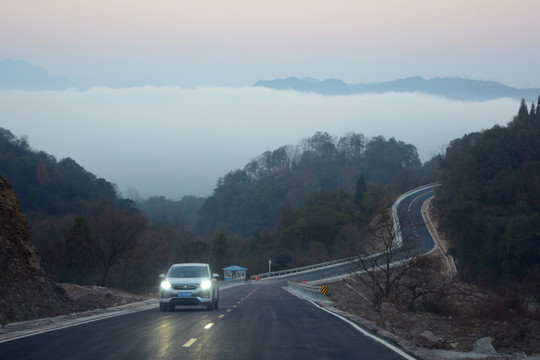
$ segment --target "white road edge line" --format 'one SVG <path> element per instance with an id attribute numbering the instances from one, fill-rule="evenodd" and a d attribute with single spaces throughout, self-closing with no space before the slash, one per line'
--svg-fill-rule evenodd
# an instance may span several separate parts
<path id="1" fill-rule="evenodd" d="M 138 308 L 115 311 L 79 318 L 64 321 L 37 329 L 32 329 L 16 331 L 0 335 L 0 344 L 6 342 L 36 335 L 44 333 L 63 329 L 80 325 L 128 314 L 152 309 L 156 307 L 157 301 L 155 304 L 151 304 Z"/>
<path id="2" fill-rule="evenodd" d="M 344 321 L 360 332 L 364 335 L 371 338 L 379 343 L 383 345 L 402 356 L 408 360 L 417 360 L 416 358 L 408 354 L 396 346 L 392 345 L 388 341 L 384 340 L 379 337 L 374 335 L 368 331 L 365 330 L 350 320 L 342 316 L 324 308 L 318 304 L 310 300 L 306 300 L 314 305 L 328 313 L 333 315 L 339 319 Z"/>
<path id="3" fill-rule="evenodd" d="M 408 360 L 418 360 L 416 358 L 404 352 L 404 351 L 383 339 L 367 331 L 350 320 L 340 315 L 333 312 L 322 307 L 316 303 L 310 300 L 306 299 L 308 301 L 319 308 L 332 315 L 338 318 L 347 323 L 360 332 L 364 335 L 371 338 L 376 341 L 390 349 L 403 357 Z"/>
<path id="4" fill-rule="evenodd" d="M 289 291 L 286 287 L 282 288 L 287 291 L 293 295 L 301 299 L 305 300 L 309 302 L 320 309 L 336 317 L 350 325 L 365 336 L 369 337 L 403 357 L 408 360 L 417 360 L 417 358 L 410 355 L 405 352 L 399 348 L 390 343 L 383 339 L 367 331 L 350 320 L 342 316 L 331 311 L 326 309 L 315 302 L 311 300 L 298 295 L 293 292 Z"/>

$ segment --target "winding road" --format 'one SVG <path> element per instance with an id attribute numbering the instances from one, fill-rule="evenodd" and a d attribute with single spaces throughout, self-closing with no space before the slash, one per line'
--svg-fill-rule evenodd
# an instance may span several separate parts
<path id="1" fill-rule="evenodd" d="M 347 322 L 313 303 L 295 296 L 283 289 L 285 282 L 297 274 L 221 289 L 220 309 L 213 311 L 191 308 L 162 313 L 158 309 L 157 301 L 155 308 L 131 313 L 28 336 L 6 340 L 0 339 L 0 360 L 16 359 L 131 359 L 296 359 L 416 359 L 388 341 L 366 333 L 359 325 Z M 402 254 L 429 252 L 434 246 L 434 242 L 425 226 L 420 221 L 422 204 L 433 195 L 433 185 L 403 197 L 396 209 L 403 232 Z M 315 270 L 311 275 L 320 276 L 343 272 L 345 264 L 326 269 Z"/>

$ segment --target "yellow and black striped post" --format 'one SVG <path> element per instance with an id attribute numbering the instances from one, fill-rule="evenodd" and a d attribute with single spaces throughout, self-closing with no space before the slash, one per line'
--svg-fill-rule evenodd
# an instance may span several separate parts
<path id="1" fill-rule="evenodd" d="M 326 285 L 322 285 L 320 290 L 321 292 L 321 294 L 326 295 L 327 293 L 327 287 Z"/>

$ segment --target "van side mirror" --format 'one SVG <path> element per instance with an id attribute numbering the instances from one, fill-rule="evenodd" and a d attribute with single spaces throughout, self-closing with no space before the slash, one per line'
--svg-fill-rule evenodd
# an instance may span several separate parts
<path id="1" fill-rule="evenodd" d="M 220 277 L 219 276 L 217 273 L 214 273 L 212 277 L 216 279 Z"/>
<path id="2" fill-rule="evenodd" d="M 159 278 L 164 279 L 165 279 L 166 275 L 165 277 L 165 274 L 161 274 L 160 273 Z"/>

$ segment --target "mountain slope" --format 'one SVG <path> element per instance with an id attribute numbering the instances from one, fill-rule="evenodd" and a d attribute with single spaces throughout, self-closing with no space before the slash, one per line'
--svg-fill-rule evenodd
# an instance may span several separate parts
<path id="1" fill-rule="evenodd" d="M 540 120 L 540 107 L 530 107 L 530 113 L 526 103 L 522 102 L 517 116 L 506 126 L 496 125 L 490 129 L 468 134 L 451 142 L 440 162 L 442 173 L 442 185 L 437 195 L 436 200 L 445 231 L 453 241 L 453 251 L 459 261 L 460 271 L 483 282 L 487 282 L 492 286 L 506 284 L 509 280 L 529 283 L 530 289 L 540 285 L 540 213 Z M 533 293 L 540 294 L 537 289 Z"/>

